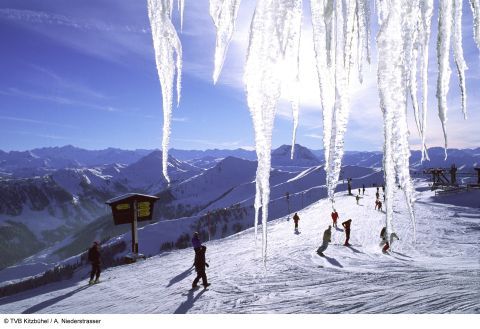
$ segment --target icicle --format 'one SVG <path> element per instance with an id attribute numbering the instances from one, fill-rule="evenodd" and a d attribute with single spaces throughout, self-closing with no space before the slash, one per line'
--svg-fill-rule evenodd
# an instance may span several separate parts
<path id="1" fill-rule="evenodd" d="M 347 126 L 349 113 L 349 78 L 351 66 L 352 48 L 356 34 L 354 28 L 355 6 L 355 2 L 350 2 L 344 3 L 347 5 L 344 9 L 342 1 L 337 1 L 335 9 L 336 29 L 336 39 L 337 45 L 336 49 L 335 76 L 335 103 L 332 115 L 331 132 L 328 169 L 327 176 L 327 186 L 329 198 L 334 203 L 334 193 L 337 185 L 341 167 L 341 162 L 344 152 L 344 138 Z M 344 12 L 346 19 L 342 16 Z"/>
<path id="2" fill-rule="evenodd" d="M 277 103 L 281 93 L 282 79 L 281 72 L 285 65 L 284 60 L 285 54 L 291 42 L 294 42 L 296 26 L 294 22 L 300 22 L 302 0 L 258 0 L 250 29 L 250 40 L 247 55 L 244 78 L 248 104 L 253 122 L 255 134 L 255 141 L 258 164 L 256 176 L 257 191 L 255 207 L 256 215 L 255 227 L 257 225 L 258 213 L 262 208 L 262 253 L 264 264 L 266 264 L 267 240 L 267 228 L 268 210 L 270 195 L 269 181 L 271 165 L 271 139 Z"/>
<path id="3" fill-rule="evenodd" d="M 422 35 L 421 46 L 422 57 L 421 66 L 422 92 L 422 100 L 421 123 L 422 154 L 421 161 L 429 160 L 426 144 L 426 131 L 427 123 L 428 101 L 428 74 L 429 52 L 429 46 L 431 27 L 431 23 L 433 12 L 433 0 L 425 0 L 420 2 Z"/>
<path id="4" fill-rule="evenodd" d="M 480 0 L 470 0 L 471 8 L 473 16 L 474 26 L 474 38 L 477 46 L 480 50 Z"/>
<path id="5" fill-rule="evenodd" d="M 181 83 L 182 57 L 182 49 L 180 41 L 171 20 L 172 0 L 148 0 L 148 13 L 151 26 L 153 43 L 155 51 L 155 59 L 162 92 L 163 113 L 164 119 L 162 145 L 162 156 L 163 174 L 169 184 L 170 181 L 168 175 L 168 150 L 170 135 L 170 129 L 173 93 L 173 83 L 176 74 L 177 84 L 177 105 L 180 101 Z M 173 59 L 176 55 L 176 61 Z"/>
<path id="6" fill-rule="evenodd" d="M 454 57 L 458 74 L 462 100 L 462 111 L 465 119 L 467 118 L 466 105 L 466 101 L 467 93 L 466 95 L 465 76 L 465 70 L 468 69 L 463 56 L 462 39 L 462 4 L 463 0 L 454 0 L 454 24 L 453 43 Z"/>
<path id="7" fill-rule="evenodd" d="M 409 160 L 410 154 L 408 142 L 408 131 L 406 111 L 407 101 L 407 91 L 408 67 L 406 67 L 408 53 L 403 46 L 411 42 L 409 33 L 398 33 L 398 31 L 405 32 L 410 24 L 408 18 L 409 6 L 405 1 L 397 0 L 381 7 L 380 19 L 379 20 L 380 26 L 377 38 L 378 54 L 378 83 L 380 103 L 384 118 L 384 132 L 385 136 L 384 153 L 384 165 L 386 188 L 386 225 L 388 234 L 393 233 L 393 199 L 396 177 L 404 192 L 415 235 L 415 218 L 413 208 L 413 188 L 409 171 Z"/>
<path id="8" fill-rule="evenodd" d="M 442 125 L 445 143 L 445 160 L 447 157 L 447 152 L 448 144 L 446 128 L 447 116 L 447 96 L 451 71 L 449 64 L 449 58 L 450 44 L 452 25 L 452 15 L 453 11 L 452 0 L 440 0 L 439 9 L 438 39 L 437 44 L 437 54 L 439 70 L 439 74 L 437 84 L 437 91 L 436 95 L 438 100 L 439 115 Z"/>
<path id="9" fill-rule="evenodd" d="M 183 18 L 184 14 L 185 0 L 178 0 L 178 3 L 177 3 L 180 14 L 180 22 L 181 30 L 183 30 Z"/>
<path id="10" fill-rule="evenodd" d="M 334 32 L 334 20 L 332 19 L 333 11 L 333 0 L 311 0 L 311 10 L 313 33 L 313 39 L 315 55 L 320 91 L 320 96 L 323 112 L 323 144 L 325 156 L 325 171 L 329 173 L 330 143 L 332 127 L 332 115 L 335 102 L 335 95 L 333 69 L 331 65 L 332 56 L 334 56 L 334 52 L 330 49 L 331 45 L 331 41 L 335 39 L 332 35 Z"/>
<path id="11" fill-rule="evenodd" d="M 419 0 L 408 2 L 404 15 L 405 27 L 402 33 L 403 33 L 404 45 L 406 61 L 405 66 L 408 77 L 406 77 L 409 95 L 411 99 L 414 112 L 414 117 L 418 132 L 421 136 L 421 125 L 419 117 L 419 107 L 417 93 L 417 63 L 419 47 L 420 47 L 419 40 L 419 28 L 421 28 L 419 24 L 420 15 Z"/>
<path id="12" fill-rule="evenodd" d="M 357 0 L 356 16 L 357 26 L 357 36 L 358 40 L 357 47 L 357 57 L 358 75 L 360 83 L 364 82 L 363 81 L 363 63 L 365 57 L 369 64 L 370 62 L 370 41 L 369 18 L 370 13 L 369 10 L 368 1 L 364 0 Z"/>
<path id="13" fill-rule="evenodd" d="M 295 151 L 296 137 L 299 120 L 299 109 L 300 87 L 299 73 L 300 61 L 299 57 L 300 51 L 301 28 L 302 24 L 301 19 L 302 17 L 300 12 L 300 15 L 295 15 L 291 23 L 292 24 L 292 28 L 288 37 L 289 41 L 285 53 L 284 69 L 285 75 L 283 78 L 284 81 L 282 93 L 286 95 L 290 101 L 292 109 L 293 125 L 291 153 L 291 159 L 293 160 Z"/>
<path id="14" fill-rule="evenodd" d="M 210 15 L 212 18 L 217 31 L 216 37 L 215 60 L 215 66 L 213 76 L 214 85 L 216 83 L 222 69 L 228 47 L 234 31 L 236 19 L 241 0 L 210 0 Z"/>
<path id="15" fill-rule="evenodd" d="M 293 126 L 293 127 L 291 147 L 291 152 L 290 157 L 293 161 L 294 157 L 296 140 L 296 135 L 298 126 L 299 116 L 299 108 L 298 103 L 292 103 Z"/>

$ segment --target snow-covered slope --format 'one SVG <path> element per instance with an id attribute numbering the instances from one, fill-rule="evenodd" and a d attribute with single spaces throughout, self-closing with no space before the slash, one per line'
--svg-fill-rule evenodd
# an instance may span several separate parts
<path id="1" fill-rule="evenodd" d="M 401 240 L 394 244 L 395 251 L 386 256 L 380 252 L 379 233 L 383 225 L 384 213 L 373 210 L 375 189 L 369 188 L 357 206 L 353 197 L 341 196 L 335 200 L 341 221 L 352 218 L 351 248 L 343 246 L 344 234 L 340 229 L 333 229 L 332 241 L 323 258 L 314 253 L 320 244 L 323 232 L 331 222 L 329 214 L 331 210 L 328 200 L 321 200 L 300 212 L 299 234 L 294 233 L 293 222 L 284 217 L 269 223 L 269 243 L 267 269 L 263 268 L 260 251 L 255 247 L 252 228 L 228 238 L 207 243 L 208 278 L 212 285 L 208 290 L 189 290 L 195 273 L 192 267 L 193 252 L 190 248 L 165 253 L 135 264 L 121 266 L 103 271 L 101 283 L 90 287 L 86 285 L 87 268 L 83 268 L 73 279 L 0 299 L 0 313 L 480 313 L 480 292 L 479 259 L 480 218 L 478 211 L 471 208 L 432 203 L 430 191 L 419 192 L 417 205 L 418 241 L 413 244 L 407 211 L 400 200 L 395 200 L 398 223 L 394 226 Z"/>

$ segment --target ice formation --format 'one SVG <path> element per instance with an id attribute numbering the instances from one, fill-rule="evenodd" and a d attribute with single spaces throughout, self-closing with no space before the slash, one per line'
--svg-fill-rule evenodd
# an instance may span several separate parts
<path id="1" fill-rule="evenodd" d="M 176 75 L 177 101 L 177 106 L 180 100 L 181 84 L 182 56 L 182 47 L 174 26 L 171 21 L 173 0 L 148 0 L 148 12 L 152 33 L 156 64 L 162 92 L 163 116 L 162 161 L 163 174 L 169 184 L 170 180 L 168 174 L 168 155 L 170 135 L 170 129 L 173 100 L 173 86 Z M 179 0 L 180 8 L 183 8 L 183 0 Z"/>
<path id="2" fill-rule="evenodd" d="M 449 61 L 450 47 L 452 27 L 453 0 L 441 0 L 439 4 L 438 32 L 437 51 L 437 56 L 439 69 L 439 73 L 437 83 L 437 91 L 436 95 L 438 100 L 438 114 L 442 124 L 445 142 L 445 157 L 447 157 L 447 150 L 448 144 L 446 127 L 447 117 L 447 95 L 449 88 L 449 83 L 451 72 Z"/>
<path id="3" fill-rule="evenodd" d="M 250 37 L 245 68 L 244 80 L 248 106 L 252 117 L 255 134 L 255 143 L 258 162 L 256 177 L 255 220 L 255 232 L 256 232 L 261 209 L 262 223 L 262 252 L 264 263 L 266 260 L 267 236 L 267 223 L 270 194 L 269 182 L 271 165 L 271 147 L 272 133 L 277 104 L 281 93 L 283 77 L 285 73 L 286 55 L 297 41 L 301 19 L 302 0 L 258 0 L 250 28 Z"/>
<path id="4" fill-rule="evenodd" d="M 462 102 L 462 109 L 465 120 L 467 117 L 466 105 L 466 101 L 467 93 L 466 95 L 465 76 L 465 71 L 467 68 L 464 58 L 463 54 L 462 39 L 462 14 L 463 0 L 454 0 L 454 24 L 453 43 L 454 57 L 457 69 L 461 94 Z"/>
<path id="5" fill-rule="evenodd" d="M 210 16 L 212 17 L 216 30 L 215 63 L 213 75 L 213 81 L 216 83 L 221 72 L 227 50 L 235 28 L 235 22 L 240 4 L 241 0 L 210 0 Z"/>
<path id="6" fill-rule="evenodd" d="M 325 154 L 325 169 L 327 173 L 327 187 L 330 200 L 334 203 L 334 193 L 338 180 L 341 168 L 341 161 L 344 151 L 344 138 L 348 121 L 349 109 L 349 86 L 352 69 L 356 61 L 370 60 L 369 37 L 369 11 L 368 2 L 363 0 L 353 1 L 311 0 L 311 11 L 315 54 L 323 112 L 323 139 Z M 359 61 L 358 66 L 359 79 L 362 80 L 362 65 Z"/>
<path id="7" fill-rule="evenodd" d="M 397 185 L 403 190 L 415 233 L 415 224 L 413 187 L 409 172 L 409 151 L 407 117 L 408 100 L 411 100 L 416 125 L 422 140 L 422 160 L 427 159 L 426 138 L 428 98 L 428 80 L 429 46 L 434 0 L 375 0 L 379 28 L 377 36 L 378 64 L 377 77 L 380 105 L 384 121 L 384 167 L 386 186 L 386 224 L 388 232 L 393 232 L 393 194 Z M 298 116 L 298 102 L 299 88 L 298 79 L 299 47 L 302 13 L 302 0 L 257 0 L 250 28 L 250 34 L 244 78 L 248 106 L 252 116 L 258 161 L 255 202 L 255 237 L 260 215 L 262 219 L 262 256 L 266 262 L 268 205 L 270 196 L 269 184 L 272 134 L 277 103 L 281 93 L 287 91 L 292 107 L 294 122 L 291 157 L 293 158 Z M 344 140 L 349 113 L 349 86 L 354 68 L 361 83 L 364 61 L 370 62 L 370 9 L 368 0 L 310 0 L 313 40 L 323 114 L 323 138 L 328 195 L 333 204 L 341 166 Z M 171 21 L 173 0 L 148 0 L 148 4 L 158 72 L 162 89 L 164 114 L 163 155 L 164 176 L 168 177 L 166 173 L 174 78 L 177 73 L 177 102 L 180 96 L 181 45 Z M 438 110 L 445 138 L 445 155 L 447 148 L 447 97 L 450 77 L 449 54 L 452 46 L 459 79 L 463 113 L 466 118 L 465 62 L 462 47 L 462 0 L 440 0 L 438 4 L 438 32 L 437 47 L 438 73 L 437 88 Z M 241 0 L 210 0 L 210 13 L 217 30 L 213 82 L 218 80 L 232 34 Z M 476 44 L 480 49 L 480 0 L 470 0 L 474 24 L 474 36 Z M 183 16 L 184 0 L 178 0 L 178 5 Z"/>
<path id="8" fill-rule="evenodd" d="M 473 24 L 474 32 L 474 38 L 477 46 L 480 50 L 480 0 L 470 0 L 471 7 L 473 15 L 474 21 L 474 26 Z"/>
<path id="9" fill-rule="evenodd" d="M 377 37 L 378 61 L 378 68 L 377 73 L 380 104 L 384 120 L 384 165 L 386 196 L 385 204 L 386 208 L 386 225 L 388 234 L 393 233 L 393 195 L 397 182 L 404 192 L 415 236 L 415 220 L 413 208 L 414 192 L 409 170 L 409 161 L 410 153 L 408 141 L 409 134 L 407 120 L 408 79 L 410 78 L 408 63 L 412 62 L 412 52 L 409 52 L 413 45 L 412 33 L 406 32 L 411 28 L 416 12 L 413 7 L 416 3 L 406 0 L 382 3 L 379 7 L 379 31 Z"/>

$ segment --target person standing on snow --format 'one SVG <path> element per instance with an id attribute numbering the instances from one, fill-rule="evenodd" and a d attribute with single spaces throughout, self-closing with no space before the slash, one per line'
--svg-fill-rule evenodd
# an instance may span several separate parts
<path id="1" fill-rule="evenodd" d="M 382 247 L 383 245 L 382 252 L 385 253 L 390 249 L 390 247 L 394 240 L 395 239 L 399 240 L 398 235 L 397 237 L 396 233 L 391 233 L 390 235 L 390 239 L 388 239 L 387 230 L 386 232 L 386 227 L 383 227 L 380 234 L 380 237 L 382 240 L 380 244 L 380 247 Z"/>
<path id="2" fill-rule="evenodd" d="M 365 190 L 365 184 L 362 184 L 362 190 L 364 196 Z"/>
<path id="3" fill-rule="evenodd" d="M 346 238 L 344 245 L 345 246 L 350 246 L 349 241 L 350 237 L 351 225 L 352 219 L 348 219 L 348 220 L 342 223 L 342 227 L 343 226 L 345 230 Z"/>
<path id="4" fill-rule="evenodd" d="M 295 230 L 298 231 L 298 223 L 300 219 L 300 218 L 296 212 L 293 217 L 294 222 L 295 226 Z"/>
<path id="5" fill-rule="evenodd" d="M 333 226 L 336 228 L 338 228 L 337 224 L 337 220 L 339 217 L 338 213 L 334 208 L 333 211 L 331 214 L 332 220 L 333 222 Z"/>
<path id="6" fill-rule="evenodd" d="M 99 283 L 99 278 L 101 271 L 100 266 L 101 262 L 101 258 L 99 248 L 99 242 L 95 241 L 90 249 L 89 248 L 88 255 L 88 260 L 91 264 L 91 270 L 89 284 Z M 93 280 L 94 278 L 95 276 L 95 281 Z"/>
<path id="7" fill-rule="evenodd" d="M 356 197 L 356 202 L 358 206 L 359 204 L 360 197 L 358 194 Z"/>
<path id="8" fill-rule="evenodd" d="M 197 250 L 197 249 L 201 248 L 202 245 L 200 240 L 199 238 L 199 234 L 198 232 L 194 232 L 191 242 L 193 247 L 196 252 Z"/>
<path id="9" fill-rule="evenodd" d="M 196 249 L 195 262 L 194 261 L 195 268 L 197 275 L 192 284 L 192 289 L 197 287 L 197 283 L 198 283 L 201 278 L 202 280 L 202 284 L 206 289 L 210 284 L 207 280 L 206 271 L 205 267 L 209 267 L 209 265 L 206 261 L 205 259 L 206 247 L 202 245 L 200 248 Z"/>
<path id="10" fill-rule="evenodd" d="M 382 211 L 382 203 L 379 199 L 378 201 L 378 210 L 381 211 Z"/>
<path id="11" fill-rule="evenodd" d="M 329 225 L 328 230 L 327 228 L 324 232 L 323 238 L 323 242 L 321 246 L 317 249 L 317 254 L 321 256 L 324 256 L 323 252 L 327 249 L 328 245 L 331 241 L 331 227 L 333 227 Z"/>

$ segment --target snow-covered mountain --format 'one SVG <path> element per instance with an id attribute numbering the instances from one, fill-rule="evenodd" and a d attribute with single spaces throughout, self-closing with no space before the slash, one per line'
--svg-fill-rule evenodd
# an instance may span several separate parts
<path id="1" fill-rule="evenodd" d="M 307 148 L 297 144 L 295 146 L 295 150 L 293 159 L 291 159 L 291 145 L 283 145 L 276 149 L 272 151 L 271 159 L 272 167 L 304 167 L 302 168 L 317 166 L 321 164 L 320 160 Z"/>
<path id="2" fill-rule="evenodd" d="M 208 289 L 189 290 L 195 274 L 192 264 L 193 252 L 190 248 L 165 252 L 141 262 L 107 269 L 102 273 L 100 285 L 86 286 L 89 267 L 79 267 L 70 279 L 44 286 L 0 299 L 0 313 L 16 313 L 230 313 L 479 313 L 480 279 L 476 274 L 480 269 L 478 261 L 478 240 L 480 236 L 478 211 L 467 206 L 459 207 L 432 201 L 433 192 L 427 191 L 417 193 L 417 243 L 413 244 L 413 234 L 407 210 L 402 201 L 402 193 L 395 194 L 396 214 L 395 230 L 401 239 L 393 244 L 393 251 L 388 254 L 381 254 L 379 233 L 384 223 L 384 213 L 373 209 L 375 189 L 369 188 L 358 206 L 352 197 L 339 195 L 336 202 L 341 222 L 349 218 L 353 219 L 350 248 L 343 246 L 345 236 L 342 229 L 332 229 L 332 241 L 322 258 L 314 252 L 321 243 L 324 230 L 331 224 L 331 205 L 327 199 L 320 200 L 300 211 L 299 234 L 294 234 L 293 223 L 287 216 L 271 221 L 268 226 L 269 236 L 267 267 L 263 267 L 261 256 L 254 242 L 253 230 L 249 229 L 224 239 L 207 242 L 208 281 L 212 284 Z M 139 233 L 141 252 L 158 254 L 159 244 L 174 232 L 179 233 L 190 228 L 181 220 L 160 222 L 142 228 Z M 477 192 L 464 196 L 472 200 L 479 197 Z M 134 300 L 134 303 L 114 303 L 115 300 Z"/>
<path id="3" fill-rule="evenodd" d="M 147 150 L 124 150 L 112 148 L 101 150 L 87 150 L 68 145 L 61 147 L 55 147 L 41 148 L 20 152 L 16 151 L 4 152 L 0 152 L 0 172 L 8 173 L 17 177 L 31 177 L 48 173 L 55 169 L 74 168 L 90 167 L 116 163 L 127 164 L 131 164 L 137 161 L 151 152 Z"/>
<path id="4" fill-rule="evenodd" d="M 187 161 L 185 160 L 201 159 L 207 157 L 211 157 L 215 159 L 221 158 L 225 158 L 230 156 L 244 159 L 249 160 L 256 160 L 256 154 L 254 150 L 247 150 L 239 148 L 231 150 L 227 149 L 208 149 L 203 151 L 197 150 L 182 150 L 173 148 L 168 152 L 177 159 Z"/>
<path id="5" fill-rule="evenodd" d="M 141 193 L 160 193 L 167 185 L 161 172 L 161 152 L 155 151 L 130 165 L 114 164 L 89 168 L 74 168 L 54 170 L 48 174 L 31 178 L 0 178 L 0 232 L 5 238 L 0 241 L 0 248 L 6 248 L 5 252 L 0 253 L 0 268 L 10 265 L 38 251 L 61 241 L 101 216 L 109 215 L 109 209 L 104 205 L 105 201 L 113 197 L 133 191 Z M 201 172 L 202 170 L 170 157 L 169 168 L 174 182 L 179 182 Z"/>

